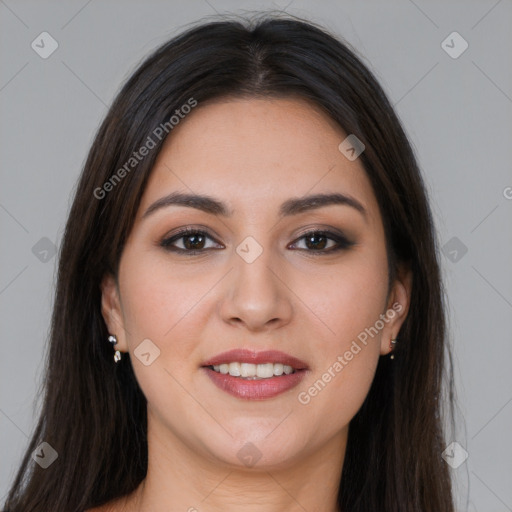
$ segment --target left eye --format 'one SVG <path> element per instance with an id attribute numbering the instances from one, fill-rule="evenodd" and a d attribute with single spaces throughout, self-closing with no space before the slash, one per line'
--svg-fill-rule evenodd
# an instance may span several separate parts
<path id="1" fill-rule="evenodd" d="M 298 240 L 300 241 L 304 240 L 307 248 L 311 250 L 307 252 L 320 252 L 329 253 L 350 247 L 353 243 L 349 242 L 346 238 L 327 231 L 312 231 L 302 235 Z M 329 241 L 334 243 L 334 247 L 331 245 L 328 249 L 327 246 Z"/>

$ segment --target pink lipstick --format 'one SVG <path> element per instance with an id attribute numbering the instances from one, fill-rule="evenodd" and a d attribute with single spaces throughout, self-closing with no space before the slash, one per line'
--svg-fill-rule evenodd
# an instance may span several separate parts
<path id="1" fill-rule="evenodd" d="M 246 349 L 235 349 L 218 355 L 204 362 L 201 366 L 215 385 L 220 389 L 237 398 L 252 400 L 262 400 L 274 397 L 291 389 L 299 384 L 305 376 L 308 369 L 307 364 L 299 359 L 279 351 L 269 350 L 256 352 Z"/>

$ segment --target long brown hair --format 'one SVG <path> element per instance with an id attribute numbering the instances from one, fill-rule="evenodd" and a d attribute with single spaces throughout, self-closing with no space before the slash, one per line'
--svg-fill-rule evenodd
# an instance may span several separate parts
<path id="1" fill-rule="evenodd" d="M 441 454 L 444 448 L 442 405 L 447 404 L 453 419 L 453 383 L 451 357 L 446 337 L 445 300 L 440 271 L 438 246 L 426 190 L 412 149 L 391 104 L 375 78 L 349 45 L 314 24 L 291 17 L 265 15 L 255 20 L 220 20 L 194 25 L 153 52 L 136 70 L 117 95 L 94 140 L 77 186 L 62 242 L 44 385 L 44 398 L 40 417 L 5 503 L 7 512 L 79 512 L 132 492 L 145 477 L 148 463 L 146 400 L 137 382 L 128 356 L 114 366 L 108 332 L 101 313 L 100 281 L 106 273 L 117 274 L 120 256 L 132 226 L 145 186 L 165 137 L 152 137 L 155 147 L 132 168 L 125 165 L 133 155 L 190 97 L 199 103 L 223 96 L 298 96 L 318 104 L 347 134 L 355 134 L 367 148 L 359 157 L 372 183 L 385 227 L 391 284 L 399 263 L 404 262 L 413 270 L 413 284 L 409 313 L 399 333 L 394 361 L 381 356 L 371 390 L 351 422 L 338 499 L 339 506 L 344 512 L 395 511 L 453 512 L 450 476 Z M 58 459 L 46 470 L 31 461 L 31 454 L 43 440 L 58 452 Z"/>

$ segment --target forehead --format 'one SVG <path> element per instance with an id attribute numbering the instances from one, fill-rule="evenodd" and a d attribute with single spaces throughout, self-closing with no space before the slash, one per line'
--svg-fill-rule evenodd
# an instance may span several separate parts
<path id="1" fill-rule="evenodd" d="M 152 202 L 173 191 L 211 195 L 223 200 L 237 216 L 248 209 L 258 210 L 259 214 L 275 209 L 288 198 L 320 193 L 340 192 L 357 198 L 366 208 L 370 218 L 378 217 L 378 207 L 367 174 L 359 160 L 349 161 L 337 148 L 347 135 L 331 118 L 317 107 L 302 99 L 282 98 L 230 98 L 199 105 L 175 127 L 167 138 L 157 159 L 139 208 L 143 212 Z"/>

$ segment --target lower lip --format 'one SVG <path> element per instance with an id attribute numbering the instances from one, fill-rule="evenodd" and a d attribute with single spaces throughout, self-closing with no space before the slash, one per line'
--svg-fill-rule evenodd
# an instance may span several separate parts
<path id="1" fill-rule="evenodd" d="M 298 370 L 291 374 L 278 376 L 256 380 L 248 380 L 217 372 L 207 367 L 203 367 L 208 376 L 217 387 L 231 395 L 241 399 L 256 400 L 262 400 L 274 397 L 291 389 L 299 384 L 305 376 L 306 370 Z"/>

